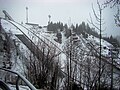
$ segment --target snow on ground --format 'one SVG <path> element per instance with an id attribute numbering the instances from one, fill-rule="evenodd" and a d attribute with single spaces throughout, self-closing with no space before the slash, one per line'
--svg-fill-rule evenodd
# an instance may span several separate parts
<path id="1" fill-rule="evenodd" d="M 6 33 L 10 33 L 10 32 L 14 34 L 22 34 L 16 27 L 7 21 L 2 19 L 1 20 L 1 24 L 3 28 L 6 32 Z"/>
<path id="2" fill-rule="evenodd" d="M 107 56 L 109 56 L 109 49 L 113 47 L 113 45 L 102 39 L 101 38 L 102 51 L 102 55 Z M 96 44 L 96 49 L 98 49 L 99 51 L 100 45 L 100 39 L 95 37 L 91 35 L 91 36 L 88 37 L 88 40 L 94 44 L 95 46 Z"/>
<path id="3" fill-rule="evenodd" d="M 32 90 L 27 86 L 19 85 L 19 90 Z M 8 87 L 12 90 L 16 90 L 16 85 L 14 85 L 8 84 Z"/>

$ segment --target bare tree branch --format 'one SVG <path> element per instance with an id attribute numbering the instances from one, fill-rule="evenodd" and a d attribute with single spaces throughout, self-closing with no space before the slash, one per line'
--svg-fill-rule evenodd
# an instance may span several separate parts
<path id="1" fill-rule="evenodd" d="M 97 30 L 100 30 L 93 22 L 91 15 L 90 14 L 90 19 L 91 21 L 88 20 L 88 22 L 94 26 Z"/>

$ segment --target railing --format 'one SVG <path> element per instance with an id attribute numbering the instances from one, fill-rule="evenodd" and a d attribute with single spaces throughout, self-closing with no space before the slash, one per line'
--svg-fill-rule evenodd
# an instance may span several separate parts
<path id="1" fill-rule="evenodd" d="M 19 90 L 19 80 L 22 79 L 20 80 L 24 81 L 25 84 L 32 90 L 37 90 L 25 77 L 18 73 L 4 68 L 0 68 L 0 70 L 1 70 L 12 73 L 13 74 L 17 75 L 16 86 L 16 90 Z"/>

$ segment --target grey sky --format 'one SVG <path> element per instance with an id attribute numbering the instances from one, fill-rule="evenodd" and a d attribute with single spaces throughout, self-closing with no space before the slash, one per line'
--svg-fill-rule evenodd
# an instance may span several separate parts
<path id="1" fill-rule="evenodd" d="M 71 23 L 76 24 L 76 23 L 80 24 L 83 20 L 84 21 L 88 24 L 87 19 L 89 19 L 89 13 L 93 14 L 92 13 L 92 3 L 94 4 L 95 10 L 97 10 L 96 1 L 97 0 L 0 0 L 0 16 L 4 16 L 2 12 L 2 10 L 6 10 L 17 22 L 22 22 L 22 20 L 25 24 L 26 20 L 26 9 L 25 11 L 26 6 L 28 7 L 29 17 L 29 22 L 41 24 L 39 25 L 47 25 L 48 20 L 48 16 L 50 13 L 51 17 L 51 21 L 56 22 L 60 21 L 64 23 L 68 23 L 70 18 L 71 18 Z M 106 31 L 102 32 L 108 35 L 112 35 L 111 34 L 115 36 L 118 35 L 120 35 L 120 28 L 117 28 L 114 23 L 114 18 L 113 16 L 116 10 L 107 8 L 102 12 L 104 13 L 103 16 L 106 23 L 104 26 L 105 28 L 106 26 Z M 100 0 L 103 1 L 105 0 Z"/>

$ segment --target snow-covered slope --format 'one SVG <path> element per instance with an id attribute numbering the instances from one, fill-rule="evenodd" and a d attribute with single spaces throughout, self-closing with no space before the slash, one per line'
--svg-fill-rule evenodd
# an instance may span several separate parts
<path id="1" fill-rule="evenodd" d="M 38 27 L 36 27 L 36 28 L 29 25 L 23 25 L 26 27 L 32 32 L 36 34 L 37 37 L 38 35 L 38 37 L 46 42 L 50 42 L 51 43 L 57 48 L 59 49 L 57 50 L 64 51 L 63 48 L 66 42 L 69 38 L 67 39 L 64 35 L 64 31 L 61 32 L 62 38 L 62 43 L 61 44 L 55 41 L 55 40 L 57 37 L 56 38 L 56 33 L 49 32 L 48 33 L 47 28 L 42 28 L 42 29 Z M 90 36 L 89 34 L 87 39 L 82 36 L 80 36 L 82 38 L 78 38 L 78 41 L 80 41 L 84 40 L 86 43 L 85 43 L 83 42 L 81 42 L 82 46 L 83 47 L 85 47 L 83 48 L 87 47 L 86 42 L 87 43 L 92 43 L 93 44 L 95 49 L 99 52 L 100 46 L 100 39 L 95 37 L 91 35 Z M 106 57 L 111 57 L 110 50 L 112 48 L 114 48 L 113 45 L 102 39 L 101 41 L 102 55 Z M 24 32 L 29 38 L 30 36 L 29 32 L 27 29 L 26 31 L 24 27 L 24 30 L 22 26 L 23 33 Z M 20 25 L 16 25 L 20 28 L 22 27 Z M 17 23 L 12 22 L 12 23 L 16 24 Z M 75 35 L 78 37 L 79 37 L 79 36 Z M 118 56 L 120 56 L 119 54 Z"/>
<path id="2" fill-rule="evenodd" d="M 32 40 L 36 40 L 34 41 L 38 42 L 38 38 L 37 40 L 38 37 L 43 40 L 43 41 L 52 43 L 52 44 L 60 50 L 63 51 L 63 49 L 64 45 L 69 38 L 67 39 L 64 35 L 64 31 L 61 32 L 62 36 L 62 42 L 61 44 L 55 41 L 56 37 L 57 38 L 55 33 L 49 32 L 48 33 L 47 28 L 44 28 L 34 27 L 30 25 L 26 25 L 26 24 L 22 26 L 14 22 L 10 21 L 10 22 L 3 20 L 2 21 L 2 25 L 4 29 L 7 33 L 19 34 L 23 34 L 23 33 L 27 35 L 27 37 L 28 37 Z M 91 35 L 88 35 L 88 38 L 83 38 L 85 37 L 79 36 L 82 37 L 77 39 L 82 43 L 82 47 L 87 47 L 87 43 L 91 43 L 93 44 L 95 49 L 99 51 L 100 45 L 99 47 L 100 43 L 99 45 L 100 41 L 99 38 L 97 38 Z M 110 53 L 109 49 L 113 48 L 113 45 L 112 45 L 106 41 L 102 39 L 101 41 L 103 42 L 101 42 L 102 46 L 102 55 L 110 57 Z M 36 39 L 32 39 L 34 38 L 30 36 L 34 36 L 29 34 L 35 34 L 34 37 Z M 81 42 L 83 39 L 85 42 L 86 43 Z M 15 25 L 12 25 L 13 24 Z M 15 27 L 16 26 L 18 27 Z M 23 27 L 24 26 L 26 27 Z"/>
<path id="3" fill-rule="evenodd" d="M 10 22 L 3 20 L 2 21 L 2 26 L 6 33 L 8 33 L 12 34 L 12 35 L 11 39 L 16 41 L 16 45 L 19 45 L 19 53 L 18 57 L 16 53 L 17 52 L 16 50 L 12 50 L 11 53 L 12 53 L 12 57 L 11 59 L 13 64 L 12 69 L 14 71 L 16 71 L 22 74 L 24 74 L 24 70 L 26 70 L 24 65 L 24 61 L 22 61 L 23 57 L 26 58 L 29 56 L 29 52 L 27 53 L 25 52 L 29 49 L 14 35 L 20 34 L 21 35 L 25 34 L 30 40 L 32 40 L 35 45 L 37 45 L 39 41 L 40 40 L 44 42 L 44 43 L 48 45 L 52 45 L 57 48 L 58 52 L 60 51 L 61 52 L 59 56 L 61 65 L 61 68 L 64 68 L 67 60 L 67 53 L 65 51 L 65 46 L 70 43 L 71 37 L 68 38 L 65 37 L 64 32 L 65 31 L 60 32 L 62 36 L 62 43 L 59 43 L 54 40 L 58 37 L 56 37 L 56 33 L 48 32 L 46 27 L 42 28 L 36 27 L 36 28 L 32 26 L 26 25 L 21 26 L 20 24 L 10 21 Z M 77 36 L 76 34 L 72 36 L 72 38 L 77 38 L 73 41 L 77 42 L 77 45 L 76 43 L 72 43 L 72 46 L 76 45 L 78 48 L 77 47 L 78 53 L 75 54 L 79 54 L 83 51 L 81 50 L 87 51 L 83 54 L 87 54 L 83 57 L 85 58 L 90 56 L 86 55 L 90 53 L 88 52 L 93 52 L 89 49 L 92 47 L 96 50 L 96 53 L 99 53 L 100 49 L 100 42 L 99 38 L 97 38 L 91 35 L 88 35 L 88 38 L 85 38 L 81 35 Z M 108 58 L 111 58 L 110 49 L 115 47 L 106 41 L 102 39 L 101 41 L 102 47 L 102 55 Z M 120 55 L 119 53 L 117 60 L 116 58 L 117 63 L 120 63 Z M 63 69 L 62 69 L 63 71 L 65 70 Z"/>

